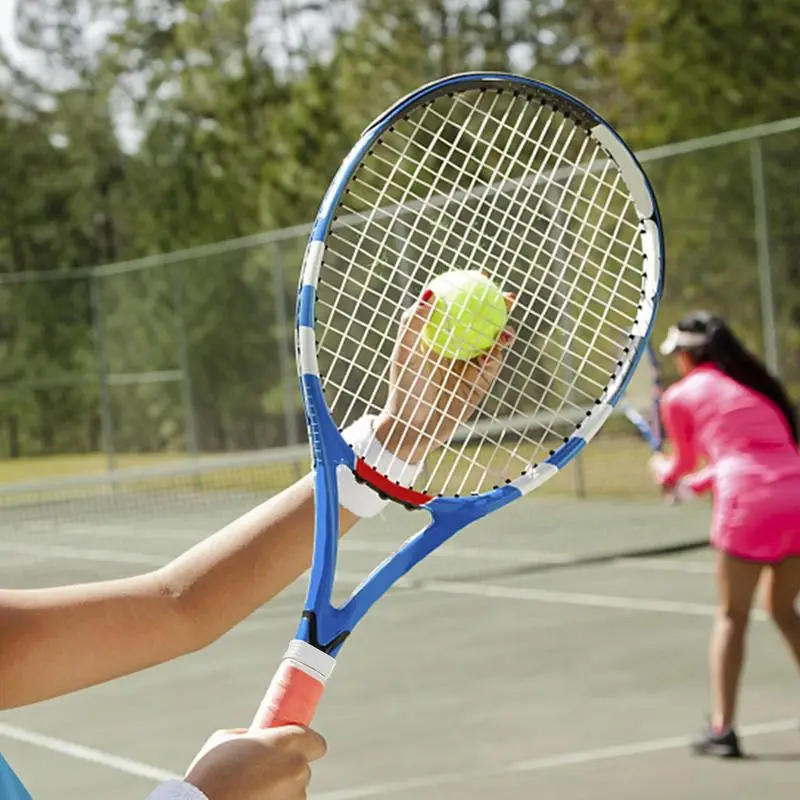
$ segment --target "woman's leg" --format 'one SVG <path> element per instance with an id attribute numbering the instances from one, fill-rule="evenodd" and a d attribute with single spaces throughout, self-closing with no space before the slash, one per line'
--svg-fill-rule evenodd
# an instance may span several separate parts
<path id="1" fill-rule="evenodd" d="M 796 608 L 797 597 L 800 592 L 800 557 L 794 557 L 768 568 L 764 594 L 765 607 L 787 643 L 800 669 L 800 616 Z"/>
<path id="2" fill-rule="evenodd" d="M 718 606 L 710 649 L 710 668 L 714 697 L 713 728 L 718 733 L 726 731 L 734 726 L 739 683 L 745 656 L 745 636 L 752 602 L 762 569 L 762 565 L 737 559 L 722 552 L 717 552 L 716 571 L 718 594 Z"/>

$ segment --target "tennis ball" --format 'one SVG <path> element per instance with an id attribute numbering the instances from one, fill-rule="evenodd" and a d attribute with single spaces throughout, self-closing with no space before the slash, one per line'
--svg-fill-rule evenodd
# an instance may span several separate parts
<path id="1" fill-rule="evenodd" d="M 491 280 L 479 272 L 470 270 L 454 270 L 436 277 L 429 286 L 435 296 L 435 305 L 422 331 L 422 339 L 434 352 L 453 359 L 469 360 L 491 349 L 498 335 L 506 325 L 508 316 L 505 300 L 501 291 Z"/>

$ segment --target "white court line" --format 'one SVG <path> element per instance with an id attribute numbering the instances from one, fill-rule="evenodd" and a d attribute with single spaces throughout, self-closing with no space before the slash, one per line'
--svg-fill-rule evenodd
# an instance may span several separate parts
<path id="1" fill-rule="evenodd" d="M 716 607 L 710 604 L 605 595 L 588 593 L 557 591 L 479 583 L 432 580 L 415 581 L 408 578 L 401 578 L 395 585 L 397 589 L 455 595 L 480 597 L 491 599 L 518 600 L 563 605 L 618 609 L 636 611 L 707 617 L 715 615 Z M 337 574 L 337 580 L 355 584 L 360 583 L 364 576 L 352 573 Z M 755 621 L 765 621 L 769 618 L 762 609 L 752 609 L 751 618 Z"/>
<path id="2" fill-rule="evenodd" d="M 112 563 L 139 564 L 149 566 L 163 566 L 178 555 L 172 556 L 115 550 L 75 547 L 64 545 L 34 545 L 22 543 L 0 542 L 0 551 L 43 558 L 59 558 Z M 510 562 L 516 561 L 567 566 L 581 561 L 582 557 L 566 553 L 537 551 L 521 549 L 504 549 L 456 546 L 433 551 L 429 557 L 456 560 Z M 613 566 L 628 569 L 705 574 L 713 574 L 714 564 L 708 563 L 667 559 L 631 559 L 621 558 L 609 563 Z M 386 555 L 397 549 L 397 543 L 353 540 L 345 540 L 340 543 L 340 550 Z M 153 538 L 166 538 L 162 535 Z"/>
<path id="3" fill-rule="evenodd" d="M 706 617 L 713 616 L 716 611 L 716 606 L 709 604 L 604 595 L 598 594 L 531 589 L 523 587 L 511 587 L 490 585 L 486 584 L 437 581 L 424 581 L 418 588 L 423 591 L 501 599 L 522 600 L 554 604 L 617 609 Z M 766 621 L 768 618 L 765 612 L 759 609 L 752 609 L 751 618 L 755 621 Z"/>
<path id="4" fill-rule="evenodd" d="M 397 583 L 398 588 L 414 588 L 423 591 L 501 599 L 522 600 L 555 604 L 610 608 L 638 611 L 668 613 L 695 616 L 712 616 L 716 608 L 712 605 L 678 601 L 656 600 L 575 592 L 564 592 L 518 587 L 496 586 L 491 584 L 450 581 L 430 581 L 416 582 L 406 578 Z M 12 552 L 18 554 L 39 554 L 45 557 L 60 557 L 81 560 L 144 565 L 158 567 L 170 562 L 171 557 L 136 553 L 77 548 L 66 546 L 43 547 L 22 544 L 0 543 L 0 551 Z M 337 580 L 358 584 L 366 576 L 344 573 L 338 573 Z M 757 609 L 752 612 L 752 619 L 759 621 L 766 619 L 764 612 Z"/>
<path id="5" fill-rule="evenodd" d="M 570 554 L 535 551 L 524 549 L 509 549 L 462 546 L 456 545 L 433 551 L 429 557 L 451 558 L 456 559 L 505 562 L 512 561 L 526 561 L 540 563 L 567 564 L 576 560 L 576 556 Z M 346 551 L 373 553 L 385 555 L 395 551 L 398 547 L 398 543 L 344 539 L 340 544 L 340 549 Z"/>
<path id="6" fill-rule="evenodd" d="M 715 573 L 715 565 L 711 562 L 684 561 L 673 559 L 627 559 L 623 558 L 613 562 L 615 566 L 627 569 L 672 572 L 709 575 Z"/>
<path id="7" fill-rule="evenodd" d="M 215 531 L 197 526 L 192 528 L 172 525 L 153 529 L 147 522 L 134 525 L 125 525 L 113 523 L 105 524 L 75 523 L 60 523 L 56 525 L 36 525 L 23 523 L 20 529 L 20 535 L 54 535 L 65 538 L 73 537 L 110 539 L 116 537 L 126 537 L 138 540 L 167 540 L 182 543 L 189 541 L 199 541 L 212 535 Z M 221 523 L 215 530 L 223 528 L 227 523 Z"/>
<path id="8" fill-rule="evenodd" d="M 40 557 L 29 554 L 24 554 L 14 555 L 4 554 L 0 563 L 0 569 L 14 567 L 29 566 L 40 562 Z"/>
<path id="9" fill-rule="evenodd" d="M 560 552 L 547 552 L 523 549 L 490 548 L 454 545 L 432 552 L 430 557 L 450 558 L 456 560 L 469 560 L 507 562 L 526 562 L 531 564 L 578 565 L 584 560 L 584 556 Z M 621 557 L 602 565 L 631 570 L 641 569 L 651 571 L 679 572 L 693 574 L 714 574 L 714 563 L 656 558 L 629 558 Z M 397 544 L 385 542 L 344 540 L 340 545 L 340 549 L 358 552 L 388 554 L 397 549 Z"/>
<path id="10" fill-rule="evenodd" d="M 176 556 L 170 556 L 111 550 L 81 548 L 62 545 L 45 546 L 20 543 L 0 542 L 0 552 L 39 557 L 46 559 L 59 558 L 83 561 L 131 564 L 160 567 L 170 562 Z"/>
<path id="11" fill-rule="evenodd" d="M 77 547 L 66 545 L 53 545 L 0 542 L 0 551 L 43 557 L 130 564 L 163 565 L 175 558 L 177 554 L 172 556 L 117 550 Z M 575 560 L 575 556 L 563 553 L 551 553 L 523 550 L 501 550 L 482 548 L 461 547 L 433 551 L 431 557 L 504 562 L 522 560 L 539 563 L 562 564 Z M 342 551 L 372 553 L 384 556 L 397 550 L 397 543 L 369 541 L 343 540 L 338 547 Z M 162 535 L 158 538 L 169 538 Z M 107 532 L 105 538 L 109 538 Z"/>
<path id="12" fill-rule="evenodd" d="M 522 762 L 516 762 L 492 769 L 442 773 L 393 782 L 314 793 L 313 800 L 357 800 L 402 791 L 432 787 L 499 776 L 526 773 L 567 766 L 584 764 L 678 749 L 686 746 L 691 739 L 685 737 L 671 737 L 583 751 L 575 751 Z M 175 773 L 113 754 L 11 725 L 0 723 L 0 735 L 11 739 L 127 774 L 152 780 L 158 783 L 182 777 Z M 743 735 L 750 737 L 795 730 L 798 724 L 796 718 L 745 726 L 740 730 Z"/>
<path id="13" fill-rule="evenodd" d="M 361 800 L 365 798 L 378 797 L 397 792 L 423 789 L 509 775 L 530 773 L 568 766 L 585 764 L 681 749 L 689 745 L 690 737 L 671 737 L 582 751 L 576 751 L 509 764 L 496 768 L 435 774 L 379 784 L 312 793 L 313 800 Z M 739 731 L 745 736 L 752 737 L 778 733 L 797 729 L 797 720 L 783 720 L 745 726 Z"/>
<path id="14" fill-rule="evenodd" d="M 25 743 L 83 761 L 99 765 L 134 776 L 148 779 L 159 783 L 182 777 L 169 771 L 106 752 L 11 725 L 0 723 L 0 735 L 16 741 Z"/>

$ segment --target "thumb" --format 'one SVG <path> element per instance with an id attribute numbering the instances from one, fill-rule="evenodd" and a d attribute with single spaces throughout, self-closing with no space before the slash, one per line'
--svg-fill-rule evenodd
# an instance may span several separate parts
<path id="1" fill-rule="evenodd" d="M 278 743 L 284 751 L 300 754 L 307 762 L 315 761 L 323 757 L 327 750 L 326 740 L 315 730 L 296 725 L 289 725 L 275 728 L 250 731 L 248 737 L 267 745 L 274 746 Z"/>

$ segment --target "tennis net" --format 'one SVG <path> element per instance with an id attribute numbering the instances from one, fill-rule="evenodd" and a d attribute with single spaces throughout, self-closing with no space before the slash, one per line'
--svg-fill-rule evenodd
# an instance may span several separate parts
<path id="1" fill-rule="evenodd" d="M 55 526 L 61 521 L 92 519 L 96 521 L 135 520 L 173 515 L 200 516 L 212 509 L 233 514 L 242 513 L 265 498 L 284 489 L 307 473 L 310 467 L 310 452 L 307 444 L 296 446 L 194 459 L 137 469 L 121 469 L 99 475 L 71 475 L 63 478 L 7 484 L 0 488 L 0 529 L 7 530 L 24 522 Z M 654 492 L 645 470 L 646 449 L 622 415 L 614 414 L 593 444 L 585 450 L 578 464 L 569 468 L 541 489 L 545 492 L 564 496 L 583 492 L 592 497 L 638 496 Z M 551 418 L 512 419 L 491 423 L 503 431 L 504 440 L 511 442 L 533 423 L 557 444 L 567 419 L 562 415 L 561 424 L 555 424 Z M 583 485 L 577 486 L 577 476 Z"/>

